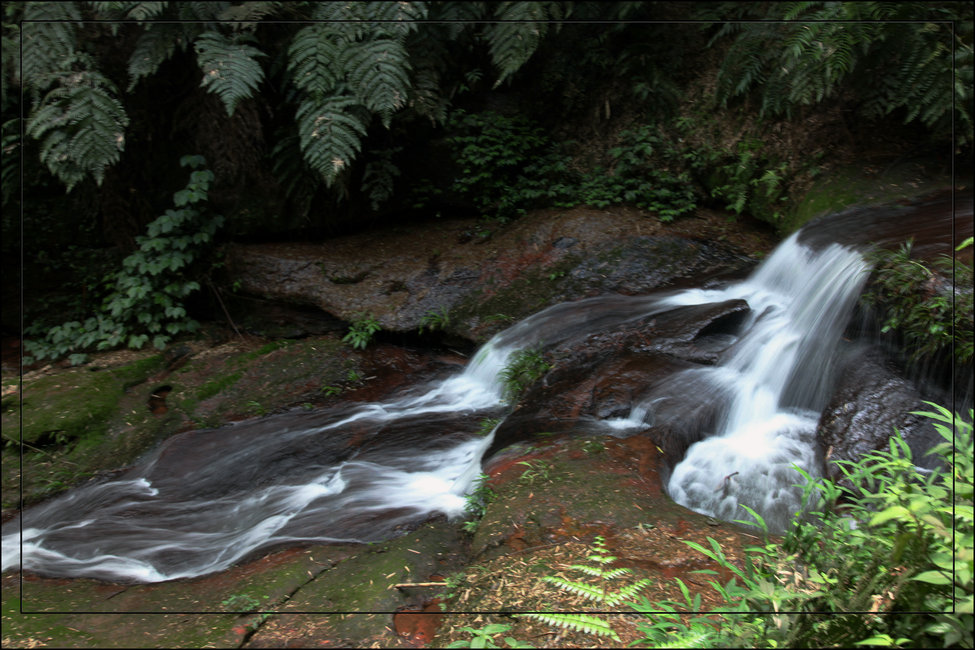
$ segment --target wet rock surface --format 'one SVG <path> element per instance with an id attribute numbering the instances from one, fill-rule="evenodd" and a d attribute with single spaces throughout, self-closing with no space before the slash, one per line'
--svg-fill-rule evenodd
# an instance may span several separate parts
<path id="1" fill-rule="evenodd" d="M 268 300 L 315 307 L 347 322 L 371 313 L 389 331 L 417 330 L 429 314 L 447 314 L 443 330 L 479 343 L 511 322 L 552 304 L 611 292 L 632 295 L 724 274 L 743 274 L 757 262 L 751 255 L 768 249 L 771 240 L 759 235 L 747 243 L 729 244 L 715 216 L 706 213 L 677 225 L 663 224 L 641 212 L 622 208 L 603 210 L 579 209 L 538 211 L 485 235 L 482 222 L 461 219 L 338 238 L 319 243 L 233 245 L 228 252 L 228 273 L 243 292 Z"/>
<path id="2" fill-rule="evenodd" d="M 834 461 L 856 461 L 871 451 L 888 448 L 888 442 L 895 430 L 899 431 L 911 448 L 915 464 L 924 467 L 930 466 L 932 459 L 924 455 L 929 448 L 941 441 L 930 420 L 911 412 L 931 410 L 914 384 L 897 373 L 877 350 L 864 349 L 852 352 L 844 364 L 836 390 L 820 419 L 817 431 L 826 459 L 827 476 L 836 480 L 842 475 Z"/>

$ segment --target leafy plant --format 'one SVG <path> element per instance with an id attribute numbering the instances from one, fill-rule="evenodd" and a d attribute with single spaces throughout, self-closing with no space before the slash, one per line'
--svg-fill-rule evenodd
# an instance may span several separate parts
<path id="1" fill-rule="evenodd" d="M 955 131 L 958 145 L 972 141 L 971 84 L 973 62 L 971 37 L 972 9 L 963 3 L 934 7 L 919 3 L 892 3 L 874 2 L 833 3 L 812 2 L 808 3 L 770 3 L 746 8 L 748 22 L 726 21 L 712 38 L 711 45 L 728 38 L 732 39 L 719 73 L 716 97 L 724 106 L 737 97 L 757 96 L 762 115 L 793 114 L 801 108 L 841 97 L 863 116 L 873 120 L 899 111 L 905 123 L 917 121 L 942 133 L 950 132 L 953 118 L 958 122 Z"/>
<path id="2" fill-rule="evenodd" d="M 914 362 L 923 358 L 929 359 L 952 350 L 957 361 L 962 364 L 971 364 L 975 348 L 973 333 L 973 295 L 971 289 L 973 278 L 972 267 L 950 257 L 942 256 L 929 266 L 912 258 L 912 241 L 907 241 L 897 251 L 877 250 L 869 256 L 874 268 L 870 284 L 861 296 L 861 302 L 865 305 L 879 308 L 883 317 L 882 333 L 898 332 Z M 970 239 L 960 245 L 957 250 L 961 250 L 972 243 Z"/>
<path id="3" fill-rule="evenodd" d="M 517 463 L 526 467 L 519 478 L 519 482 L 529 485 L 534 485 L 536 480 L 544 481 L 549 479 L 552 466 L 544 461 L 540 460 L 534 461 L 520 461 Z"/>
<path id="4" fill-rule="evenodd" d="M 497 493 L 493 489 L 488 482 L 489 478 L 487 474 L 481 473 L 474 482 L 470 490 L 465 496 L 465 512 L 472 518 L 464 524 L 463 529 L 472 533 L 475 531 L 480 520 L 484 515 L 489 504 L 497 497 Z"/>
<path id="5" fill-rule="evenodd" d="M 827 479 L 805 476 L 805 499 L 810 511 L 806 519 L 797 519 L 781 543 L 770 542 L 747 548 L 743 567 L 729 559 L 715 540 L 709 539 L 709 549 L 692 541 L 687 543 L 734 576 L 727 583 L 709 582 L 726 603 L 716 611 L 736 614 L 723 616 L 719 624 L 699 617 L 683 623 L 677 617 L 678 608 L 700 609 L 681 583 L 687 604 L 639 602 L 637 609 L 650 617 L 644 641 L 654 643 L 675 632 L 687 638 L 708 634 L 716 645 L 758 647 L 815 647 L 868 645 L 972 646 L 973 600 L 973 474 L 972 411 L 966 420 L 933 403 L 931 411 L 918 413 L 929 418 L 944 441 L 929 452 L 938 456 L 944 466 L 926 474 L 914 465 L 909 447 L 896 432 L 887 449 L 867 454 L 862 460 L 837 463 L 852 488 L 843 488 Z M 911 611 L 911 616 L 886 615 Z M 843 500 L 843 511 L 835 508 Z"/>
<path id="6" fill-rule="evenodd" d="M 25 348 L 34 359 L 54 358 L 73 353 L 72 361 L 83 361 L 82 352 L 93 349 L 104 350 L 124 345 L 138 349 L 150 341 L 160 350 L 177 334 L 197 331 L 199 324 L 189 316 L 183 302 L 201 286 L 191 274 L 192 265 L 207 251 L 224 218 L 209 213 L 205 208 L 213 173 L 204 167 L 206 161 L 200 156 L 183 156 L 181 165 L 192 169 L 188 185 L 172 195 L 175 208 L 168 210 L 148 225 L 146 235 L 135 238 L 139 248 L 123 260 L 122 269 L 106 278 L 105 287 L 108 292 L 102 303 L 100 312 L 84 321 L 71 321 L 50 328 L 42 334 L 36 326 L 25 331 L 36 338 L 26 340 Z"/>
<path id="7" fill-rule="evenodd" d="M 571 580 L 557 576 L 543 576 L 542 581 L 553 585 L 562 591 L 579 595 L 599 605 L 614 607 L 633 600 L 637 594 L 652 582 L 645 577 L 618 589 L 609 589 L 607 583 L 632 573 L 630 569 L 622 567 L 608 568 L 617 558 L 611 555 L 603 537 L 596 536 L 588 556 L 589 564 L 573 564 L 569 568 L 587 576 L 587 580 Z M 605 620 L 591 614 L 571 613 L 534 612 L 516 615 L 535 619 L 551 625 L 577 630 L 589 634 L 608 637 L 620 642 L 619 636 Z"/>
<path id="8" fill-rule="evenodd" d="M 500 375 L 503 385 L 503 398 L 510 403 L 515 402 L 527 389 L 531 385 L 551 369 L 551 365 L 546 361 L 539 348 L 521 350 L 513 354 Z"/>
<path id="9" fill-rule="evenodd" d="M 422 334 L 425 328 L 429 332 L 439 329 L 444 330 L 449 326 L 450 320 L 448 312 L 444 306 L 437 310 L 430 309 L 421 317 L 419 330 Z"/>
<path id="10" fill-rule="evenodd" d="M 534 647 L 509 636 L 504 637 L 505 646 L 500 646 L 495 643 L 495 637 L 509 631 L 512 625 L 492 623 L 486 625 L 481 629 L 464 626 L 457 629 L 470 633 L 473 637 L 469 640 L 457 640 L 445 647 L 450 648 L 499 648 L 503 647 L 514 648 L 527 648 Z"/>
<path id="11" fill-rule="evenodd" d="M 368 314 L 361 314 L 350 326 L 348 333 L 343 337 L 342 341 L 350 344 L 353 348 L 360 349 L 364 349 L 372 339 L 373 335 L 382 328 L 375 316 Z"/>
<path id="12" fill-rule="evenodd" d="M 500 424 L 501 420 L 496 418 L 484 418 L 481 422 L 477 431 L 477 435 L 483 437 L 488 435 Z"/>

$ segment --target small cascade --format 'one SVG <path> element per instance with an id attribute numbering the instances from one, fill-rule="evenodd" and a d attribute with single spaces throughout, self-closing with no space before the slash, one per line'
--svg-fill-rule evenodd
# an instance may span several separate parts
<path id="1" fill-rule="evenodd" d="M 598 421 L 607 435 L 625 435 L 682 420 L 690 446 L 670 474 L 667 491 L 679 504 L 724 520 L 748 520 L 753 509 L 773 531 L 782 530 L 801 507 L 801 473 L 817 477 L 821 460 L 814 430 L 834 384 L 837 347 L 869 268 L 857 249 L 833 244 L 832 232 L 803 230 L 786 240 L 749 278 L 718 289 L 694 289 L 648 296 L 606 295 L 553 306 L 509 328 L 484 345 L 464 371 L 434 384 L 416 384 L 388 400 L 337 409 L 275 415 L 212 430 L 192 431 L 170 437 L 149 458 L 117 479 L 82 487 L 28 510 L 2 527 L 3 569 L 18 567 L 52 576 L 152 582 L 216 572 L 269 549 L 300 543 L 364 542 L 388 539 L 435 515 L 460 516 L 495 434 L 478 435 L 483 420 L 505 416 L 500 377 L 510 356 L 519 350 L 568 344 L 585 345 L 594 334 L 661 318 L 687 307 L 744 300 L 749 310 L 735 332 L 717 332 L 716 364 L 678 366 L 662 379 L 647 378 L 647 394 L 633 402 L 629 415 Z"/>
<path id="2" fill-rule="evenodd" d="M 742 329 L 742 335 L 722 364 L 715 367 L 690 370 L 694 377 L 687 385 L 704 386 L 708 396 L 720 396 L 724 401 L 718 428 L 688 449 L 684 459 L 674 467 L 667 489 L 677 503 L 724 520 L 753 519 L 742 506 L 750 507 L 762 517 L 771 530 L 782 531 L 801 506 L 802 478 L 794 466 L 813 476 L 819 475 L 814 429 L 831 390 L 836 345 L 870 268 L 859 252 L 835 244 L 818 251 L 803 245 L 794 234 L 747 280 L 719 291 L 689 291 L 670 297 L 665 302 L 682 305 L 738 298 L 748 301 L 753 313 Z"/>
<path id="3" fill-rule="evenodd" d="M 491 341 L 465 371 L 442 382 L 410 390 L 390 401 L 360 405 L 351 412 L 289 413 L 212 430 L 173 435 L 142 464 L 116 480 L 80 488 L 23 513 L 23 537 L 18 519 L 3 526 L 3 570 L 18 566 L 50 575 L 97 578 L 120 581 L 155 582 L 212 573 L 269 548 L 298 543 L 365 542 L 386 539 L 435 513 L 455 517 L 463 514 L 466 495 L 480 472 L 480 462 L 494 435 L 476 436 L 480 418 L 498 414 L 501 392 L 498 377 L 511 350 Z"/>

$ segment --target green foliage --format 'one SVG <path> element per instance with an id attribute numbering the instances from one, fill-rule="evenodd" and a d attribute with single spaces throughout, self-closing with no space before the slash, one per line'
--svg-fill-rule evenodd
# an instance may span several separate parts
<path id="1" fill-rule="evenodd" d="M 620 133 L 620 144 L 609 150 L 613 163 L 607 172 L 597 169 L 593 175 L 582 182 L 578 195 L 579 201 L 597 207 L 626 203 L 655 212 L 661 221 L 668 222 L 695 209 L 697 204 L 690 178 L 686 171 L 678 172 L 671 171 L 679 153 L 665 141 L 654 128 L 646 124 Z"/>
<path id="2" fill-rule="evenodd" d="M 533 461 L 520 461 L 517 463 L 526 467 L 519 478 L 519 483 L 530 485 L 534 485 L 536 480 L 545 481 L 549 479 L 552 468 L 551 464 L 541 460 Z"/>
<path id="3" fill-rule="evenodd" d="M 497 418 L 486 418 L 481 421 L 476 435 L 483 437 L 488 435 L 500 424 L 501 420 Z"/>
<path id="4" fill-rule="evenodd" d="M 425 330 L 431 332 L 437 329 L 444 330 L 449 326 L 450 320 L 447 308 L 443 307 L 438 310 L 429 310 L 421 317 L 419 329 L 421 333 Z"/>
<path id="5" fill-rule="evenodd" d="M 251 97 L 263 80 L 264 73 L 257 59 L 267 55 L 244 41 L 250 36 L 226 36 L 218 32 L 209 31 L 198 36 L 194 44 L 199 66 L 203 73 L 201 85 L 219 97 L 225 106 L 228 116 L 232 115 L 239 100 Z"/>
<path id="6" fill-rule="evenodd" d="M 123 260 L 122 268 L 106 278 L 107 294 L 101 304 L 101 311 L 83 322 L 71 321 L 52 327 L 42 334 L 36 326 L 27 329 L 26 334 L 39 337 L 25 341 L 25 349 L 34 359 L 55 358 L 74 353 L 73 361 L 82 362 L 81 352 L 92 349 L 105 350 L 123 345 L 138 349 L 150 341 L 160 350 L 176 335 L 197 330 L 200 325 L 190 317 L 184 304 L 187 297 L 201 287 L 192 274 L 192 266 L 208 248 L 224 218 L 207 213 L 205 207 L 213 173 L 203 167 L 206 161 L 200 156 L 183 156 L 181 165 L 192 169 L 187 186 L 173 195 L 174 209 L 170 209 L 147 226 L 147 235 L 136 238 L 139 248 Z"/>
<path id="7" fill-rule="evenodd" d="M 793 114 L 798 108 L 845 96 L 861 115 L 872 120 L 897 111 L 904 115 L 904 123 L 916 120 L 939 133 L 951 133 L 953 116 L 957 121 L 955 133 L 958 145 L 972 142 L 972 8 L 967 2 L 933 6 L 922 3 L 844 2 L 803 2 L 754 4 L 748 12 L 753 22 L 728 22 L 715 34 L 712 44 L 734 34 L 720 70 L 716 97 L 725 106 L 731 99 L 757 93 L 762 115 Z"/>
<path id="8" fill-rule="evenodd" d="M 495 637 L 508 631 L 512 626 L 508 624 L 488 624 L 479 629 L 464 626 L 457 629 L 470 633 L 473 637 L 469 640 L 457 640 L 445 647 L 450 648 L 499 648 L 503 647 L 514 648 L 529 648 L 533 646 L 524 643 L 509 636 L 504 637 L 505 646 L 498 646 L 495 642 Z"/>
<path id="9" fill-rule="evenodd" d="M 971 410 L 967 421 L 932 403 L 933 411 L 918 413 L 929 418 L 944 441 L 929 452 L 938 456 L 944 467 L 925 474 L 914 465 L 909 448 L 898 433 L 889 442 L 889 449 L 870 453 L 860 460 L 837 463 L 853 489 L 845 489 L 827 479 L 805 476 L 805 499 L 810 511 L 806 518 L 796 520 L 783 541 L 747 548 L 743 566 L 729 559 L 715 540 L 709 539 L 710 549 L 693 542 L 685 542 L 734 576 L 727 583 L 709 582 L 726 603 L 716 611 L 727 612 L 719 624 L 703 618 L 679 620 L 678 607 L 699 611 L 699 598 L 692 600 L 682 582 L 686 603 L 639 603 L 637 610 L 647 612 L 652 624 L 643 628 L 651 645 L 675 633 L 684 638 L 707 634 L 718 647 L 850 647 L 857 645 L 932 647 L 972 647 L 973 571 L 973 453 Z"/>
<path id="10" fill-rule="evenodd" d="M 342 341 L 350 344 L 353 348 L 360 349 L 364 349 L 371 340 L 374 334 L 381 330 L 381 326 L 375 316 L 368 314 L 360 314 L 358 318 L 351 323 L 348 333 L 343 337 Z"/>
<path id="11" fill-rule="evenodd" d="M 512 355 L 501 374 L 504 400 L 510 403 L 514 402 L 535 382 L 551 369 L 551 365 L 546 361 L 539 348 L 518 351 Z"/>
<path id="12" fill-rule="evenodd" d="M 660 220 L 666 222 L 694 210 L 696 199 L 688 173 L 671 171 L 680 159 L 680 152 L 666 142 L 654 128 L 646 125 L 619 133 L 619 144 L 608 151 L 612 163 L 609 169 L 596 168 L 586 176 L 570 170 L 569 156 L 551 142 L 542 130 L 521 116 L 508 117 L 489 111 L 473 114 L 455 110 L 448 121 L 448 142 L 454 149 L 454 161 L 459 171 L 450 190 L 469 198 L 482 213 L 501 218 L 508 218 L 526 213 L 527 209 L 545 206 L 571 207 L 580 204 L 602 207 L 619 204 L 628 204 L 655 212 Z"/>
<path id="13" fill-rule="evenodd" d="M 883 318 L 882 333 L 897 332 L 902 338 L 914 361 L 952 352 L 960 364 L 971 364 L 973 357 L 973 295 L 971 290 L 973 279 L 972 267 L 948 256 L 941 256 L 930 267 L 912 257 L 912 242 L 908 241 L 895 251 L 877 250 L 869 256 L 874 268 L 870 284 L 860 299 L 865 305 L 880 308 Z"/>
<path id="14" fill-rule="evenodd" d="M 587 576 L 584 580 L 571 580 L 558 576 L 543 576 L 542 581 L 553 585 L 562 591 L 579 595 L 599 605 L 611 608 L 633 601 L 637 594 L 651 583 L 650 579 L 643 578 L 619 588 L 611 589 L 607 586 L 609 582 L 630 574 L 632 570 L 622 567 L 608 568 L 617 558 L 611 555 L 603 537 L 596 536 L 588 556 L 589 564 L 576 564 L 568 567 Z M 587 614 L 577 613 L 570 614 L 562 613 L 539 612 L 516 615 L 535 619 L 553 626 L 563 627 L 598 636 L 606 636 L 618 642 L 620 638 L 608 623 L 599 617 Z"/>
<path id="15" fill-rule="evenodd" d="M 473 533 L 476 529 L 479 522 L 486 512 L 487 507 L 492 503 L 497 496 L 497 494 L 490 485 L 488 475 L 481 473 L 473 483 L 471 489 L 465 496 L 465 511 L 471 519 L 464 524 L 463 528 L 468 532 Z"/>

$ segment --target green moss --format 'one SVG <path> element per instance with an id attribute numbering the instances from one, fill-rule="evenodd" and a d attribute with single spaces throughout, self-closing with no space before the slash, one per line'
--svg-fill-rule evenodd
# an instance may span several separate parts
<path id="1" fill-rule="evenodd" d="M 145 381 L 162 363 L 161 354 L 118 368 L 110 369 L 74 368 L 25 383 L 23 387 L 23 400 L 21 404 L 11 401 L 4 404 L 3 423 L 3 438 L 12 442 L 23 441 L 33 446 L 42 447 L 67 444 L 91 432 L 103 432 L 110 417 L 116 412 L 118 403 L 128 387 Z M 23 430 L 18 426 L 21 412 L 23 416 Z"/>
<path id="2" fill-rule="evenodd" d="M 198 401 L 202 401 L 211 398 L 237 382 L 242 377 L 243 372 L 238 371 L 222 377 L 209 381 L 198 389 L 196 393 L 196 397 Z"/>
<path id="3" fill-rule="evenodd" d="M 949 180 L 937 174 L 930 174 L 924 164 L 909 162 L 877 172 L 863 165 L 840 167 L 828 171 L 825 176 L 819 178 L 805 194 L 797 200 L 794 207 L 784 218 L 780 225 L 780 231 L 784 234 L 790 233 L 816 217 L 840 211 L 855 205 L 876 205 L 918 196 L 948 187 Z"/>

